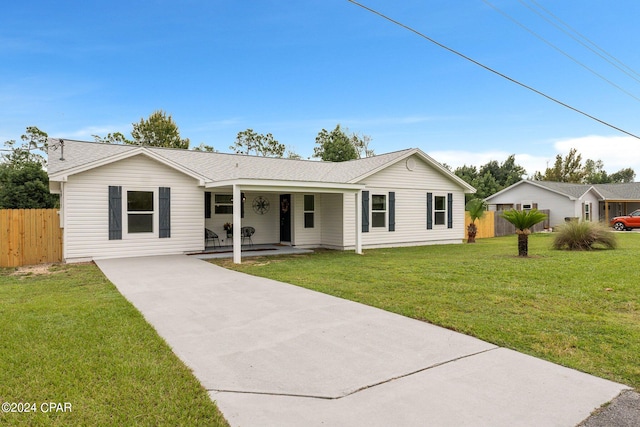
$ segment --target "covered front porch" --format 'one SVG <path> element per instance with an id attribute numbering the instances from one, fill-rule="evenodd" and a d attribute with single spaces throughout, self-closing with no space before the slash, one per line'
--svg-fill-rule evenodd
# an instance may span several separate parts
<path id="1" fill-rule="evenodd" d="M 357 209 L 361 202 L 361 191 L 364 186 L 359 184 L 317 183 L 258 180 L 235 180 L 231 182 L 218 182 L 207 185 L 205 189 L 205 229 L 212 231 L 217 237 L 206 241 L 208 256 L 232 256 L 235 263 L 240 263 L 243 257 L 278 250 L 280 254 L 286 246 L 297 250 L 318 247 L 341 249 L 349 246 L 361 254 L 361 217 Z"/>

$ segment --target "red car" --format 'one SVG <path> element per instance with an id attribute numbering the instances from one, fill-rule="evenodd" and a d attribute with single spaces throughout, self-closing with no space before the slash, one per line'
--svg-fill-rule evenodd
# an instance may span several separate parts
<path id="1" fill-rule="evenodd" d="M 630 230 L 634 228 L 640 228 L 640 209 L 638 209 L 625 216 L 621 216 L 615 217 L 611 219 L 610 224 L 615 230 L 619 231 Z"/>

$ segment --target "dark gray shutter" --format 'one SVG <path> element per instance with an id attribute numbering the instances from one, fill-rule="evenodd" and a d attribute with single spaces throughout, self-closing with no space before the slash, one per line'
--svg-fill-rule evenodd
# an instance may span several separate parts
<path id="1" fill-rule="evenodd" d="M 204 201 L 205 207 L 204 205 L 205 218 L 211 218 L 211 214 L 212 212 L 211 208 L 212 194 L 211 192 L 205 192 L 204 195 Z"/>
<path id="2" fill-rule="evenodd" d="M 171 229 L 170 214 L 170 187 L 159 187 L 159 238 L 167 238 L 171 237 L 170 233 Z"/>
<path id="3" fill-rule="evenodd" d="M 118 186 L 109 186 L 109 203 L 108 207 L 109 221 L 109 240 L 118 240 L 122 239 L 122 187 Z"/>
<path id="4" fill-rule="evenodd" d="M 244 218 L 245 216 L 245 193 L 241 193 L 241 218 Z"/>
<path id="5" fill-rule="evenodd" d="M 369 191 L 362 191 L 362 232 L 369 232 Z"/>
<path id="6" fill-rule="evenodd" d="M 426 203 L 427 207 L 426 206 L 427 212 L 427 229 L 432 229 L 433 227 L 433 197 L 432 193 L 427 193 L 427 199 Z"/>
<path id="7" fill-rule="evenodd" d="M 389 227 L 388 229 L 390 232 L 395 231 L 395 192 L 389 192 Z"/>
<path id="8" fill-rule="evenodd" d="M 449 228 L 453 228 L 453 194 L 448 192 L 447 197 L 447 217 L 448 215 L 447 222 L 447 227 Z"/>

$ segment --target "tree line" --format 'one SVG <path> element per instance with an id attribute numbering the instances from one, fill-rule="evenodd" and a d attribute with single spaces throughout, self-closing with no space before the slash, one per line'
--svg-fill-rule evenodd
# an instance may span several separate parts
<path id="1" fill-rule="evenodd" d="M 566 156 L 557 154 L 553 166 L 545 168 L 544 173 L 537 171 L 529 178 L 538 181 L 545 181 L 585 184 L 621 183 L 634 182 L 636 172 L 631 168 L 625 168 L 611 174 L 605 172 L 603 161 L 588 159 L 582 162 L 582 157 L 574 147 Z M 474 195 L 467 195 L 467 199 L 474 198 L 484 199 L 522 180 L 528 174 L 523 167 L 515 163 L 515 155 L 511 154 L 503 163 L 493 160 L 479 167 L 466 165 L 453 169 L 453 173 L 478 190 Z"/>

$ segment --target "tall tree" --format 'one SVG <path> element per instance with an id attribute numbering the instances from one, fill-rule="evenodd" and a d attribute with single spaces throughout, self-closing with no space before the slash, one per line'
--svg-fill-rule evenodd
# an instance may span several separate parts
<path id="1" fill-rule="evenodd" d="M 157 110 L 150 115 L 148 119 L 142 119 L 137 123 L 133 123 L 133 129 L 131 133 L 133 138 L 132 141 L 125 140 L 126 143 L 156 147 L 160 147 L 188 149 L 190 142 L 188 138 L 184 139 L 180 137 L 178 127 L 173 120 L 172 117 L 161 110 Z"/>
<path id="2" fill-rule="evenodd" d="M 10 209 L 43 208 L 54 208 L 59 198 L 49 192 L 48 176 L 43 167 L 46 163 L 44 157 L 35 151 L 47 148 L 47 133 L 40 130 L 34 126 L 26 128 L 26 133 L 21 136 L 22 144 L 17 146 L 15 139 L 4 143 L 9 150 L 8 154 L 1 154 L 2 162 L 0 166 L 0 208 Z"/>
<path id="3" fill-rule="evenodd" d="M 248 129 L 238 133 L 234 145 L 230 146 L 229 148 L 238 154 L 250 155 L 251 154 L 266 157 L 283 157 L 286 149 L 285 145 L 278 142 L 270 132 L 265 135 L 256 133 L 253 129 Z"/>
<path id="4" fill-rule="evenodd" d="M 500 189 L 505 188 L 520 181 L 526 173 L 526 170 L 521 166 L 515 163 L 515 154 L 510 154 L 505 161 L 499 164 L 494 160 L 487 163 L 479 169 L 479 175 L 484 176 L 487 172 L 491 174 L 500 188 Z"/>
<path id="5" fill-rule="evenodd" d="M 632 168 L 624 168 L 610 175 L 609 178 L 611 183 L 629 183 L 634 181 L 636 174 Z"/>
<path id="6" fill-rule="evenodd" d="M 585 183 L 595 184 L 610 183 L 610 178 L 607 173 L 604 169 L 604 163 L 600 160 L 594 161 L 590 159 L 586 159 L 584 167 L 584 179 Z"/>
<path id="7" fill-rule="evenodd" d="M 483 199 L 521 180 L 527 171 L 521 166 L 515 163 L 515 155 L 511 154 L 504 162 L 500 163 L 496 160 L 492 160 L 478 168 L 471 166 L 464 165 L 455 169 L 454 173 L 459 177 L 474 187 L 477 191 L 474 196 L 470 194 L 466 196 L 468 201 L 475 197 Z"/>
<path id="8" fill-rule="evenodd" d="M 354 147 L 358 153 L 359 157 L 372 157 L 375 155 L 374 150 L 369 148 L 369 145 L 371 141 L 371 137 L 368 135 L 363 135 L 361 136 L 355 133 L 353 133 L 350 138 L 351 138 L 351 142 Z M 349 129 L 345 129 L 345 133 L 347 133 Z"/>
<path id="9" fill-rule="evenodd" d="M 338 123 L 335 129 L 330 132 L 323 128 L 319 133 L 316 138 L 317 145 L 314 149 L 313 157 L 317 157 L 324 161 L 339 162 L 357 159 L 360 157 L 358 151 L 354 145 L 353 139 L 344 132 Z"/>
<path id="10" fill-rule="evenodd" d="M 537 171 L 534 176 L 534 180 L 570 183 L 582 183 L 585 177 L 586 173 L 582 164 L 582 157 L 575 148 L 572 148 L 568 154 L 563 158 L 560 154 L 556 155 L 555 161 L 553 167 L 546 169 L 544 175 Z"/>
<path id="11" fill-rule="evenodd" d="M 533 180 L 574 183 L 593 184 L 634 182 L 635 177 L 635 171 L 631 168 L 624 168 L 610 175 L 605 171 L 603 161 L 588 159 L 582 165 L 582 156 L 573 147 L 568 154 L 563 158 L 559 153 L 556 157 L 553 167 L 546 169 L 544 174 L 538 171 L 534 175 Z"/>

